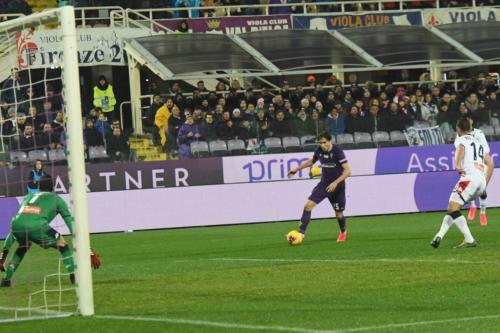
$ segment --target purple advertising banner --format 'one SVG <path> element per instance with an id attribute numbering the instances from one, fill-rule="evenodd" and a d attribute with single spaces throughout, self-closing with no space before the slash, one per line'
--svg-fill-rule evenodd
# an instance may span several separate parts
<path id="1" fill-rule="evenodd" d="M 281 181 L 181 187 L 173 187 L 128 191 L 96 192 L 88 194 L 89 218 L 89 229 L 91 233 L 201 226 L 299 220 L 304 202 L 319 180 L 306 179 Z M 442 172 L 412 173 L 350 177 L 346 181 L 346 216 L 355 216 L 433 211 L 445 211 L 450 194 L 459 177 L 455 171 Z M 0 198 L 0 238 L 5 237 L 10 225 L 10 220 L 18 208 L 20 198 Z M 496 169 L 489 185 L 488 200 L 488 207 L 500 207 L 500 191 L 492 190 L 500 187 L 500 169 Z M 334 213 L 329 202 L 325 200 L 313 211 L 312 218 L 332 218 Z M 59 216 L 51 225 L 60 232 L 67 233 Z M 436 230 L 442 222 L 437 217 L 435 224 Z M 69 196 L 63 194 L 63 198 L 69 202 Z"/>
<path id="2" fill-rule="evenodd" d="M 378 149 L 375 164 L 375 174 L 410 173 L 418 173 L 440 171 L 447 171 L 454 170 L 453 158 L 455 149 L 453 145 L 440 145 L 438 146 L 400 147 L 396 148 L 388 148 Z M 500 167 L 500 142 L 490 142 L 490 154 L 496 168 Z"/>
<path id="3" fill-rule="evenodd" d="M 206 158 L 202 160 L 198 159 L 152 162 L 118 163 L 95 163 L 86 165 L 86 185 L 89 192 L 151 189 L 155 188 L 193 186 L 200 185 L 219 184 L 223 183 L 222 162 L 221 158 Z M 26 194 L 27 185 L 31 168 L 26 166 L 13 168 L 0 168 L 0 196 L 20 196 Z M 69 193 L 67 170 L 67 166 L 52 166 L 44 168 L 45 172 L 51 174 L 54 179 L 56 193 Z"/>
<path id="4" fill-rule="evenodd" d="M 271 16 L 248 16 L 230 17 L 208 18 L 184 19 L 179 19 L 159 20 L 156 22 L 173 31 L 177 31 L 181 22 L 186 20 L 190 31 L 188 32 L 199 33 L 204 33 L 209 32 L 214 33 L 237 34 L 256 31 L 279 30 L 291 29 L 292 25 L 291 15 L 275 15 Z"/>

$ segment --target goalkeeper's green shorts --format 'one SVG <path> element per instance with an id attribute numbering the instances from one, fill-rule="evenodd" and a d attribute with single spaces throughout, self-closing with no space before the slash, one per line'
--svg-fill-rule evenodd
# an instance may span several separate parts
<path id="1" fill-rule="evenodd" d="M 28 246 L 30 242 L 36 243 L 44 249 L 52 247 L 56 247 L 57 241 L 60 237 L 60 235 L 57 231 L 53 229 L 47 224 L 40 224 L 34 228 L 33 224 L 28 226 L 20 221 L 17 223 L 13 221 L 11 229 L 12 233 L 21 246 Z"/>

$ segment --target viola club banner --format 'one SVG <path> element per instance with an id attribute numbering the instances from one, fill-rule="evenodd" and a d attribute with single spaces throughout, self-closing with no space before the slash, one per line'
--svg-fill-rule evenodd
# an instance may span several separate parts
<path id="1" fill-rule="evenodd" d="M 293 29 L 330 30 L 345 28 L 370 27 L 375 26 L 398 25 L 402 25 L 406 26 L 413 25 L 422 25 L 422 17 L 419 11 L 400 11 L 396 12 L 382 12 L 378 13 L 368 12 L 349 14 L 322 15 L 320 16 L 294 15 L 293 18 Z"/>
<path id="2" fill-rule="evenodd" d="M 487 6 L 479 6 L 472 8 L 454 8 L 432 9 L 427 9 L 423 10 L 423 20 L 425 25 L 434 26 L 445 24 L 487 21 L 499 21 L 500 17 L 500 8 L 498 8 Z"/>
<path id="3" fill-rule="evenodd" d="M 203 158 L 202 163 L 196 159 L 179 161 L 120 163 L 95 163 L 86 165 L 86 183 L 88 192 L 99 192 L 141 190 L 174 187 L 184 187 L 223 183 L 222 162 L 221 158 Z M 26 194 L 31 167 L 18 167 L 13 169 L 7 168 L 0 168 L 0 196 L 21 196 Z M 69 193 L 69 184 L 66 166 L 45 167 L 44 172 L 51 174 L 54 179 L 55 191 L 61 194 Z"/>
<path id="4" fill-rule="evenodd" d="M 172 31 L 177 31 L 181 22 L 186 21 L 190 32 L 197 33 L 206 33 L 206 32 L 226 34 L 238 34 L 248 32 L 272 30 L 283 30 L 292 28 L 291 15 L 274 15 L 272 16 L 264 16 L 252 17 L 248 16 L 232 17 L 208 18 L 184 19 L 179 19 L 159 20 L 157 22 Z"/>
<path id="5" fill-rule="evenodd" d="M 77 30 L 77 43 L 78 61 L 81 66 L 104 65 L 125 65 L 126 61 L 123 48 L 123 39 L 148 36 L 150 33 L 144 29 L 122 28 L 93 28 L 91 29 L 83 28 Z M 61 31 L 53 29 L 41 30 L 34 30 L 28 29 L 16 34 L 18 61 L 19 68 L 25 68 L 29 66 L 33 68 L 56 67 L 62 65 L 63 48 Z"/>

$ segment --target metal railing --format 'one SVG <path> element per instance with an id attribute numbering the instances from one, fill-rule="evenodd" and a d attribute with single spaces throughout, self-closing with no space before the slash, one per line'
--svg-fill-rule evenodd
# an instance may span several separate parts
<path id="1" fill-rule="evenodd" d="M 153 8 L 149 9 L 137 9 L 133 12 L 140 13 L 152 20 L 167 18 L 183 18 L 208 17 L 212 16 L 216 17 L 250 15 L 255 16 L 272 14 L 273 9 L 288 8 L 295 14 L 319 14 L 333 11 L 343 13 L 347 12 L 364 11 L 400 10 L 409 9 L 434 8 L 440 8 L 440 0 L 424 0 L 420 1 L 410 0 L 356 0 L 354 1 L 335 1 L 316 3 L 297 3 L 275 4 L 267 4 L 218 6 L 190 7 Z M 461 5 L 475 7 L 477 6 L 476 0 L 471 0 L 466 4 Z M 424 4 L 424 7 L 417 7 L 415 3 Z M 192 15 L 197 12 L 202 13 L 197 16 Z"/>
<path id="2" fill-rule="evenodd" d="M 112 13 L 121 13 L 123 18 L 125 16 L 123 7 L 117 6 L 104 6 L 102 7 L 79 7 L 75 8 L 76 25 L 82 28 L 91 27 L 97 25 L 110 26 Z"/>

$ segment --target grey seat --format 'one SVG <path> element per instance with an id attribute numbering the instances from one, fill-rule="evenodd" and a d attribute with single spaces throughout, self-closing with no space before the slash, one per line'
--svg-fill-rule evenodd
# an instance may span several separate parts
<path id="1" fill-rule="evenodd" d="M 388 132 L 382 131 L 375 131 L 372 135 L 373 142 L 379 147 L 387 147 L 392 145 L 391 142 L 390 137 Z"/>
<path id="2" fill-rule="evenodd" d="M 11 151 L 10 154 L 10 161 L 13 163 L 24 163 L 28 162 L 28 157 L 26 153 L 27 152 L 19 151 Z"/>
<path id="3" fill-rule="evenodd" d="M 395 130 L 397 131 L 391 131 L 390 134 L 391 141 L 393 146 L 408 146 L 408 141 L 407 143 L 406 136 L 401 131 Z"/>
<path id="4" fill-rule="evenodd" d="M 430 123 L 424 120 L 420 121 L 414 121 L 413 126 L 417 128 L 426 128 L 430 127 Z"/>
<path id="5" fill-rule="evenodd" d="M 105 147 L 103 146 L 91 146 L 90 148 L 89 146 L 88 154 L 89 160 L 93 161 L 100 160 L 108 160 L 109 158 Z"/>
<path id="6" fill-rule="evenodd" d="M 366 148 L 373 148 L 374 144 L 372 140 L 372 137 L 370 133 L 362 132 L 355 132 L 354 135 L 354 140 L 356 144 L 356 147 L 361 149 Z"/>
<path id="7" fill-rule="evenodd" d="M 485 125 L 479 128 L 484 134 L 487 140 L 495 140 L 496 138 L 495 131 L 493 126 Z"/>
<path id="8" fill-rule="evenodd" d="M 206 157 L 210 155 L 208 143 L 204 141 L 195 141 L 190 144 L 191 153 L 195 158 L 202 157 Z"/>
<path id="9" fill-rule="evenodd" d="M 209 141 L 209 149 L 212 156 L 224 156 L 228 155 L 228 151 L 226 142 L 222 140 L 217 140 L 213 141 Z"/>
<path id="10" fill-rule="evenodd" d="M 227 141 L 227 148 L 229 152 L 233 155 L 246 155 L 247 153 L 244 141 L 239 139 L 233 139 Z"/>
<path id="11" fill-rule="evenodd" d="M 35 162 L 36 160 L 47 161 L 48 159 L 47 154 L 45 150 L 33 150 L 28 152 L 28 162 Z"/>
<path id="12" fill-rule="evenodd" d="M 50 161 L 55 162 L 66 161 L 66 155 L 63 149 L 52 149 L 48 151 L 48 156 Z"/>
<path id="13" fill-rule="evenodd" d="M 356 146 L 353 135 L 349 133 L 344 133 L 342 134 L 338 134 L 336 138 L 337 145 L 344 149 L 354 149 Z"/>
<path id="14" fill-rule="evenodd" d="M 496 125 L 495 127 L 494 125 L 495 134 L 498 139 L 500 139 L 500 125 Z"/>
<path id="15" fill-rule="evenodd" d="M 302 151 L 302 147 L 299 139 L 300 138 L 292 136 L 294 137 L 283 137 L 282 140 L 283 147 L 286 153 L 287 152 L 297 152 Z"/>
<path id="16" fill-rule="evenodd" d="M 271 137 L 264 139 L 264 145 L 266 146 L 268 153 L 279 153 L 283 152 L 283 149 L 281 139 L 278 137 Z"/>
<path id="17" fill-rule="evenodd" d="M 305 135 L 307 136 L 303 136 L 300 138 L 300 142 L 304 151 L 315 151 L 316 147 L 317 149 L 318 144 L 315 136 L 311 135 Z"/>

